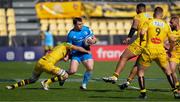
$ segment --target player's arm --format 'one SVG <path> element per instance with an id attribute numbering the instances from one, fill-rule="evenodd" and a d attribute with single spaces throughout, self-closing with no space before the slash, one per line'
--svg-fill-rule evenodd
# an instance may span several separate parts
<path id="1" fill-rule="evenodd" d="M 176 40 L 177 39 L 173 36 L 170 26 L 168 26 L 168 30 L 169 28 L 168 33 L 168 39 L 170 44 L 170 48 L 169 48 L 168 52 L 171 52 L 174 48 Z"/>
<path id="2" fill-rule="evenodd" d="M 128 44 L 130 40 L 137 30 L 138 24 L 139 24 L 139 20 L 138 19 L 134 19 L 130 30 L 128 36 L 123 42 L 124 43 Z"/>
<path id="3" fill-rule="evenodd" d="M 165 50 L 169 50 L 170 46 L 169 41 L 167 38 L 164 42 L 164 46 Z"/>
<path id="4" fill-rule="evenodd" d="M 80 47 L 73 45 L 72 44 L 71 49 L 76 50 L 82 52 L 91 54 L 91 52 L 81 47 Z"/>
<path id="5" fill-rule="evenodd" d="M 143 40 L 145 33 L 146 35 L 148 30 L 149 24 L 150 21 L 148 21 L 144 23 L 141 29 L 140 34 L 140 46 L 141 44 L 141 43 Z"/>
<path id="6" fill-rule="evenodd" d="M 169 37 L 169 41 L 170 45 L 168 52 L 172 52 L 173 48 L 174 50 L 175 42 L 175 38 L 173 37 Z"/>
<path id="7" fill-rule="evenodd" d="M 139 24 L 139 20 L 138 19 L 134 19 L 130 30 L 128 36 L 129 38 L 133 38 L 132 37 L 135 33 L 137 30 Z"/>
<path id="8" fill-rule="evenodd" d="M 63 59 L 66 63 L 69 59 L 70 57 L 70 51 L 69 49 L 66 55 Z"/>

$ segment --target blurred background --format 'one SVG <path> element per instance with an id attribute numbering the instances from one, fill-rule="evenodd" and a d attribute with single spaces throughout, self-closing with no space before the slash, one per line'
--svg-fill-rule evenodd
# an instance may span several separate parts
<path id="1" fill-rule="evenodd" d="M 54 38 L 54 44 L 56 45 L 61 42 L 66 41 L 66 36 L 69 30 L 73 27 L 72 20 L 73 17 L 83 17 L 85 25 L 89 26 L 93 31 L 95 35 L 100 41 L 96 44 L 101 47 L 111 46 L 112 49 L 118 45 L 123 45 L 122 41 L 126 37 L 129 32 L 133 18 L 136 14 L 136 7 L 137 3 L 144 2 L 147 6 L 147 11 L 152 12 L 154 8 L 158 6 L 163 7 L 164 11 L 164 19 L 168 20 L 171 15 L 180 15 L 180 1 L 176 0 L 0 0 L 0 51 L 2 56 L 5 56 L 0 58 L 1 61 L 13 60 L 17 60 L 15 56 L 20 56 L 19 54 L 15 54 L 21 52 L 20 54 L 24 53 L 24 50 L 30 51 L 31 53 L 28 52 L 27 57 L 34 58 L 33 60 L 37 59 L 42 56 L 41 52 L 42 48 L 40 33 L 47 30 L 48 25 L 49 26 Z M 109 54 L 112 56 L 115 56 L 113 52 Z M 36 57 L 37 54 L 39 56 L 36 58 L 33 57 L 34 55 Z M 39 50 L 34 52 L 34 49 Z M 25 59 L 23 56 L 21 60 Z M 27 54 L 22 54 L 24 56 Z M 96 54 L 99 52 L 95 52 Z"/>

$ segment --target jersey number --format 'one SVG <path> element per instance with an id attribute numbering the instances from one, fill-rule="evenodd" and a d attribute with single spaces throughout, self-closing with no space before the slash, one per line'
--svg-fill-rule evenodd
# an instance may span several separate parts
<path id="1" fill-rule="evenodd" d="M 157 36 L 160 34 L 161 30 L 158 26 L 156 29 Z"/>

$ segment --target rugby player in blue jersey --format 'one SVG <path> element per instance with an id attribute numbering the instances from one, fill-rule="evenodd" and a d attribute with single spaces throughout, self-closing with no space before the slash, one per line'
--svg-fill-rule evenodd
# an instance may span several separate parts
<path id="1" fill-rule="evenodd" d="M 70 67 L 68 71 L 68 74 L 71 75 L 77 72 L 78 68 L 80 63 L 82 62 L 82 63 L 85 67 L 86 68 L 86 72 L 84 73 L 83 77 L 82 86 L 81 84 L 80 88 L 85 90 L 86 88 L 87 90 L 87 85 L 92 73 L 93 68 L 94 64 L 94 61 L 92 57 L 92 54 L 84 53 L 80 52 L 76 50 L 72 50 L 70 54 L 71 58 L 71 60 Z M 92 37 L 94 38 L 91 41 L 92 44 L 95 44 L 96 42 L 96 40 L 94 36 L 92 31 L 91 31 L 89 27 L 83 25 L 83 23 L 82 18 L 78 17 L 77 17 L 73 19 L 73 22 L 74 28 L 70 30 L 67 37 L 67 41 L 72 44 L 78 46 L 85 48 L 86 50 L 90 50 L 90 46 L 85 45 L 84 40 L 85 42 L 85 39 L 91 36 Z"/>

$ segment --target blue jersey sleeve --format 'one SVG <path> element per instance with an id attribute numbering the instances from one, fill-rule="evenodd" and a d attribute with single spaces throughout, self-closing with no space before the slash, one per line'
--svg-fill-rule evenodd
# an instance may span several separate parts
<path id="1" fill-rule="evenodd" d="M 90 28 L 85 26 L 85 28 L 84 26 L 86 33 L 87 31 L 87 34 L 85 38 L 87 38 L 91 36 L 95 36 L 94 35 L 91 29 Z"/>

